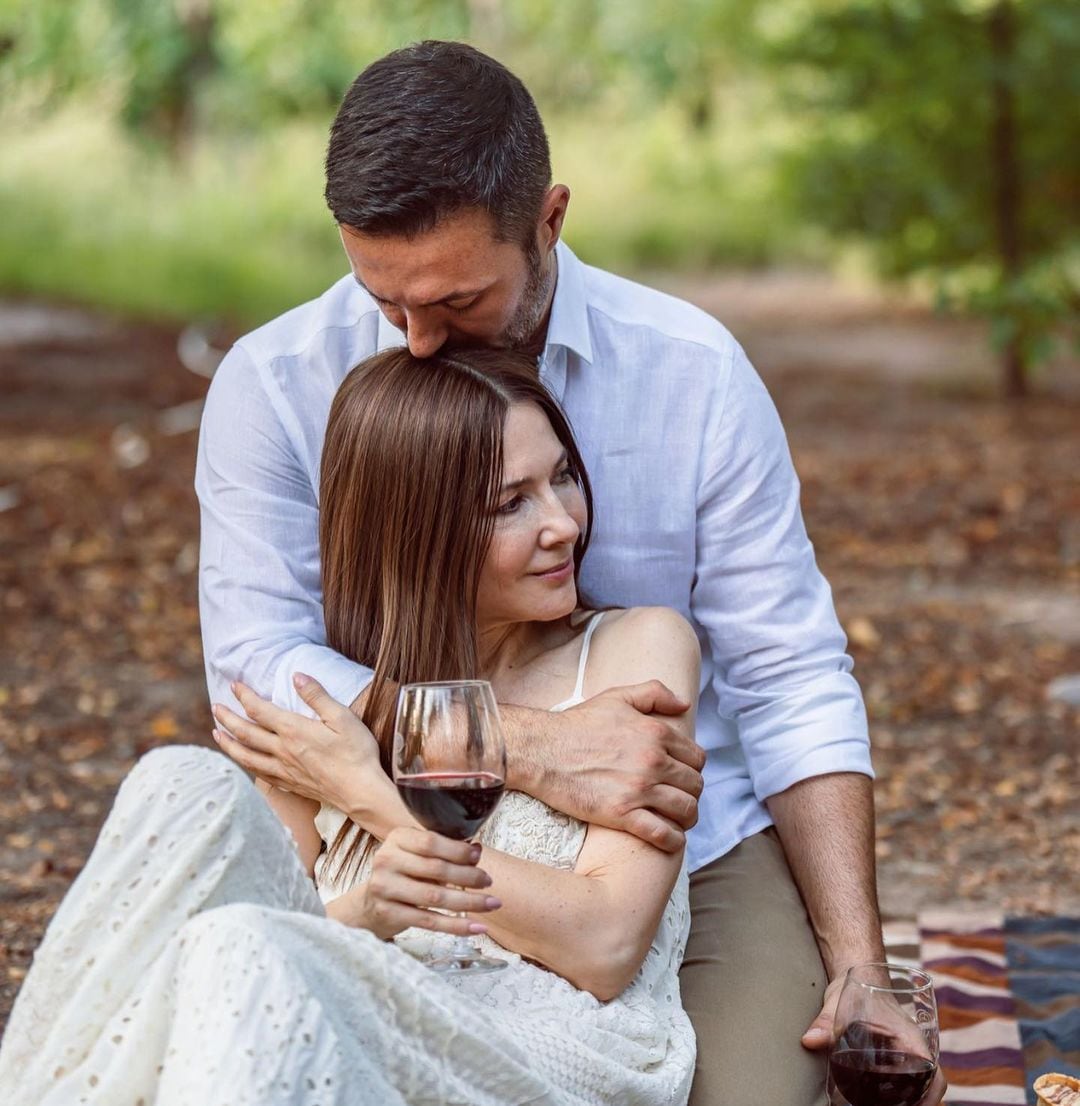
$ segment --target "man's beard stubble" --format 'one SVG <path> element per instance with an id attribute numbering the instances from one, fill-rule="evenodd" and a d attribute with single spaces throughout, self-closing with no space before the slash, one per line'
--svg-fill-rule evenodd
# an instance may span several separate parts
<path id="1" fill-rule="evenodd" d="M 550 276 L 545 270 L 538 246 L 532 240 L 526 251 L 527 279 L 516 309 L 498 341 L 497 345 L 536 357 L 541 354 L 545 340 L 545 322 L 550 303 L 552 285 L 556 276 L 554 257 Z"/>

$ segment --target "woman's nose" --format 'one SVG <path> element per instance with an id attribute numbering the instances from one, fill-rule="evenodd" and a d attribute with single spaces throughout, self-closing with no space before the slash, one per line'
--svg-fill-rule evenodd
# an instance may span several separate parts
<path id="1" fill-rule="evenodd" d="M 560 500 L 556 498 L 547 513 L 541 533 L 541 543 L 551 547 L 575 543 L 580 535 L 580 527 L 575 519 L 566 509 Z"/>

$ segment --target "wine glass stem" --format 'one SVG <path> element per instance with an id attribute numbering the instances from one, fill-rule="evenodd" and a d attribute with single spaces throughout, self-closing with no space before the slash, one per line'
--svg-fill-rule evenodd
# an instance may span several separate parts
<path id="1" fill-rule="evenodd" d="M 469 960 L 474 958 L 479 951 L 475 943 L 474 939 L 461 935 L 457 935 L 450 954 L 452 958 L 459 960 Z"/>

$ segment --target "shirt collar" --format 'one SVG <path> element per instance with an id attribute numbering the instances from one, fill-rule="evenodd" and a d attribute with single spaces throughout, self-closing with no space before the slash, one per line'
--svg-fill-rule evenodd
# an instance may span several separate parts
<path id="1" fill-rule="evenodd" d="M 586 362 L 591 363 L 593 354 L 589 327 L 583 266 L 566 244 L 560 240 L 556 247 L 557 277 L 548 324 L 544 358 L 548 360 L 548 351 L 553 347 L 563 347 L 574 352 Z M 391 324 L 384 314 L 378 311 L 377 352 L 406 345 L 405 334 Z"/>
<path id="2" fill-rule="evenodd" d="M 593 355 L 590 333 L 583 266 L 566 244 L 560 240 L 556 247 L 556 254 L 558 269 L 557 280 L 551 308 L 546 339 L 545 356 L 551 347 L 560 346 L 572 351 L 585 361 L 591 364 Z"/>

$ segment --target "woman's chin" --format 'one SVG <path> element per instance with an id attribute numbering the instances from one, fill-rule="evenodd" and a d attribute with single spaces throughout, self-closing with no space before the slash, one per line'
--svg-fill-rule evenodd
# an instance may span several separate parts
<path id="1" fill-rule="evenodd" d="M 528 616 L 528 621 L 543 622 L 556 621 L 572 614 L 578 608 L 578 600 L 577 589 L 572 579 L 557 592 L 544 597 L 543 601 L 532 605 L 534 611 Z"/>

